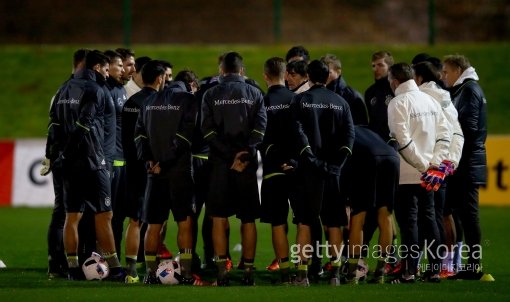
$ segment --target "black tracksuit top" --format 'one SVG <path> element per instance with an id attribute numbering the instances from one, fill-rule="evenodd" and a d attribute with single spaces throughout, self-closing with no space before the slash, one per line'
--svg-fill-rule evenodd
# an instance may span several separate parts
<path id="1" fill-rule="evenodd" d="M 103 90 L 96 81 L 96 77 L 102 77 L 99 73 L 89 69 L 84 69 L 75 73 L 74 77 L 61 88 L 55 97 L 50 112 L 50 120 L 46 150 L 46 157 L 54 162 L 61 154 L 65 161 L 65 166 L 93 170 L 104 169 L 106 165 L 105 156 L 103 149 L 104 139 L 104 112 L 106 96 Z"/>
<path id="2" fill-rule="evenodd" d="M 160 163 L 162 169 L 177 166 L 186 169 L 191 169 L 191 141 L 195 125 L 197 113 L 197 103 L 193 94 L 169 87 L 148 97 L 145 104 L 141 107 L 137 122 L 135 129 L 135 141 L 138 152 L 138 158 L 145 161 L 152 160 Z"/>
<path id="3" fill-rule="evenodd" d="M 201 127 L 204 138 L 208 143 L 210 147 L 209 160 L 213 161 L 216 160 L 224 161 L 231 163 L 237 153 L 241 151 L 247 151 L 254 157 L 256 153 L 256 148 L 262 141 L 265 132 L 267 119 L 263 96 L 260 90 L 245 82 L 245 80 L 242 76 L 234 74 L 229 74 L 222 78 L 219 84 L 207 90 L 203 97 L 201 123 Z"/>
<path id="4" fill-rule="evenodd" d="M 387 77 L 378 80 L 365 91 L 365 101 L 369 116 L 369 128 L 378 134 L 387 142 L 390 141 L 387 109 L 389 103 L 394 96 L 394 94 L 391 88 Z"/>

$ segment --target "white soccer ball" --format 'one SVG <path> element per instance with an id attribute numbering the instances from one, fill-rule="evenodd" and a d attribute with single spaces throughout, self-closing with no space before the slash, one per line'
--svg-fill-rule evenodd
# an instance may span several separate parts
<path id="1" fill-rule="evenodd" d="M 179 284 L 178 276 L 179 278 L 180 276 L 181 271 L 179 262 L 178 262 L 174 260 L 165 260 L 160 263 L 156 272 L 156 275 L 161 282 L 162 284 L 169 285 L 174 285 Z"/>
<path id="2" fill-rule="evenodd" d="M 109 273 L 109 268 L 107 263 L 103 257 L 97 253 L 93 252 L 91 256 L 83 263 L 82 268 L 84 274 L 87 280 L 101 280 L 107 277 Z"/>

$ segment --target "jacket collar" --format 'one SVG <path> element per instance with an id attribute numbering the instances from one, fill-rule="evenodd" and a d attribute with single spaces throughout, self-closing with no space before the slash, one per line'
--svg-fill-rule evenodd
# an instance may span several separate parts
<path id="1" fill-rule="evenodd" d="M 402 83 L 396 88 L 395 92 L 395 96 L 408 92 L 413 91 L 418 91 L 419 89 L 414 79 L 411 79 L 407 81 L 403 83 Z"/>
<path id="2" fill-rule="evenodd" d="M 241 82 L 245 82 L 245 81 L 244 77 L 238 74 L 229 74 L 222 76 L 220 82 L 236 82 L 234 81 Z"/>

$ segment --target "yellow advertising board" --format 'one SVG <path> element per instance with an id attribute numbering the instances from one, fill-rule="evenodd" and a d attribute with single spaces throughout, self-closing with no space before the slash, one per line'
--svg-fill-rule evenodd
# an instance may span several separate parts
<path id="1" fill-rule="evenodd" d="M 486 187 L 480 189 L 480 205 L 510 206 L 510 136 L 506 135 L 489 135 L 486 142 L 487 156 L 487 165 L 488 179 Z"/>

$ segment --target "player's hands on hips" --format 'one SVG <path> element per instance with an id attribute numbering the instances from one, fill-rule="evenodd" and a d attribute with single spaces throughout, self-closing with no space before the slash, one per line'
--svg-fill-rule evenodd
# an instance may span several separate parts
<path id="1" fill-rule="evenodd" d="M 42 166 L 40 170 L 40 174 L 41 176 L 45 176 L 49 174 L 51 171 L 51 164 L 50 159 L 49 159 L 45 157 L 42 161 L 41 164 Z"/>
<path id="2" fill-rule="evenodd" d="M 238 152 L 235 157 L 233 163 L 230 168 L 230 169 L 234 170 L 238 172 L 242 172 L 245 170 L 249 163 L 249 161 L 245 160 L 246 156 L 249 155 L 248 151 L 240 151 L 242 152 Z"/>

